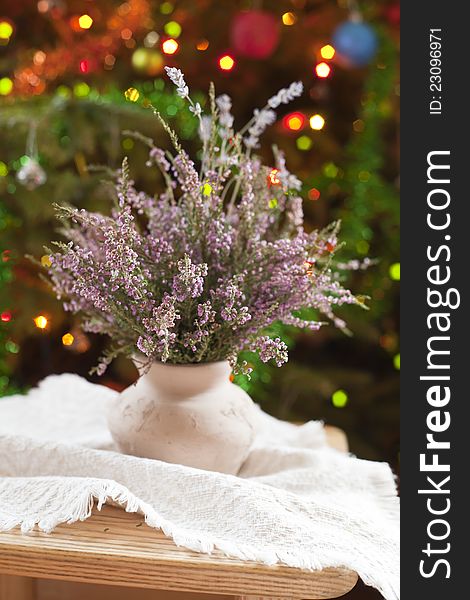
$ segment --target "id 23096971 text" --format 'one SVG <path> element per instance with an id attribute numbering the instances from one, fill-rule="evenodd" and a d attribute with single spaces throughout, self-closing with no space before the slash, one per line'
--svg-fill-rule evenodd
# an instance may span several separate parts
<path id="1" fill-rule="evenodd" d="M 431 93 L 431 97 L 429 105 L 429 113 L 432 115 L 442 115 L 442 109 L 442 46 L 441 29 L 429 29 L 429 54 L 430 58 L 429 63 L 429 89 Z"/>

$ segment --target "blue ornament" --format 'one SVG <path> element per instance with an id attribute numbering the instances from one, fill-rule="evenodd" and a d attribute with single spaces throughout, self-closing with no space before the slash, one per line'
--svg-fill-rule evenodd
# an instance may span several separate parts
<path id="1" fill-rule="evenodd" d="M 363 22 L 350 20 L 339 25 L 336 29 L 333 35 L 333 44 L 338 54 L 346 60 L 350 65 L 359 67 L 366 65 L 373 59 L 376 53 L 378 44 L 377 36 L 372 28 L 367 24 Z"/>

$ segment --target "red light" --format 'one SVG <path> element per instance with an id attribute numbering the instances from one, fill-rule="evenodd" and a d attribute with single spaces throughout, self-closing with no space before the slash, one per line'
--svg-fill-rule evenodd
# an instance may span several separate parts
<path id="1" fill-rule="evenodd" d="M 87 73 L 89 70 L 89 64 L 87 60 L 81 60 L 79 64 L 80 72 L 85 73 Z"/>
<path id="2" fill-rule="evenodd" d="M 11 313 L 9 311 L 5 311 L 1 313 L 0 318 L 2 322 L 7 322 L 11 321 L 12 317 Z"/>
<path id="3" fill-rule="evenodd" d="M 279 174 L 279 170 L 275 168 L 273 169 L 272 169 L 267 178 L 268 184 L 271 188 L 271 186 L 276 186 L 281 184 L 281 181 L 278 174 Z"/>
<path id="4" fill-rule="evenodd" d="M 226 71 L 230 71 L 234 68 L 235 64 L 235 62 L 234 58 L 227 54 L 227 55 L 222 56 L 219 60 L 219 66 L 221 70 Z"/>
<path id="5" fill-rule="evenodd" d="M 285 116 L 283 120 L 284 126 L 288 129 L 292 131 L 298 131 L 304 127 L 305 121 L 305 115 L 299 112 L 294 112 Z"/>
<path id="6" fill-rule="evenodd" d="M 317 64 L 315 68 L 316 75 L 320 78 L 326 78 L 330 75 L 331 71 L 331 67 L 326 63 L 324 62 L 320 62 L 322 63 Z"/>
<path id="7" fill-rule="evenodd" d="M 315 188 L 311 188 L 308 193 L 308 198 L 313 201 L 316 201 L 320 199 L 320 196 L 321 194 L 319 190 Z"/>

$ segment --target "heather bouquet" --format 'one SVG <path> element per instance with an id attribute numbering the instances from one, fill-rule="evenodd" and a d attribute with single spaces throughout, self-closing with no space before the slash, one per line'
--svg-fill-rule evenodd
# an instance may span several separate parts
<path id="1" fill-rule="evenodd" d="M 155 110 L 173 145 L 173 153 L 160 149 L 149 138 L 134 134 L 149 146 L 147 167 L 159 169 L 163 188 L 154 197 L 136 189 L 130 178 L 127 159 L 115 177 L 114 188 L 115 204 L 108 216 L 68 207 L 58 208 L 68 243 L 56 243 L 50 258 L 49 277 L 58 298 L 63 300 L 65 309 L 82 316 L 85 330 L 109 335 L 113 343 L 96 368 L 101 375 L 116 355 L 139 356 L 149 367 L 154 361 L 182 364 L 228 360 L 236 371 L 249 373 L 248 365 L 236 363 L 239 352 L 247 349 L 258 352 L 263 361 L 273 360 L 279 367 L 288 360 L 287 347 L 281 339 L 268 337 L 266 331 L 275 321 L 316 331 L 323 322 L 300 319 L 299 310 L 311 306 L 342 329 L 346 324 L 333 313 L 336 306 L 358 302 L 351 292 L 342 286 L 338 267 L 333 258 L 338 245 L 336 224 L 308 233 L 304 230 L 300 181 L 287 170 L 283 153 L 273 148 L 273 164 L 265 166 L 255 154 L 261 134 L 276 118 L 275 109 L 302 94 L 302 83 L 294 83 L 268 100 L 266 107 L 255 111 L 249 123 L 238 132 L 234 130 L 231 100 L 227 95 L 217 96 L 211 86 L 206 112 L 192 101 L 183 74 L 176 68 L 167 68 L 167 73 L 198 122 L 202 149 L 196 164 L 181 146 L 175 133 Z"/>

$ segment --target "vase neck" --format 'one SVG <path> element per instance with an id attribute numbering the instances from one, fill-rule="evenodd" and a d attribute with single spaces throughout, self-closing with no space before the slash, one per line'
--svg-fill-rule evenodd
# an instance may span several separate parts
<path id="1" fill-rule="evenodd" d="M 221 362 L 190 364 L 174 364 L 154 362 L 147 373 L 143 375 L 147 383 L 167 394 L 177 397 L 184 397 L 188 395 L 194 395 L 202 393 L 212 388 L 219 387 L 230 383 L 231 367 L 227 361 L 219 361 Z"/>

